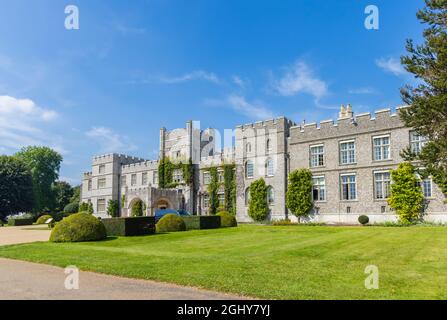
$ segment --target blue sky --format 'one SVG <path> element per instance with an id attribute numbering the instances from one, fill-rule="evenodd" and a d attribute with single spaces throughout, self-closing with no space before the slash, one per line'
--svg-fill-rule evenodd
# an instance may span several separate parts
<path id="1" fill-rule="evenodd" d="M 357 0 L 225 1 L 211 0 L 193 1 L 149 0 L 121 1 L 3 0 L 0 4 L 0 153 L 12 154 L 25 145 L 48 145 L 62 153 L 64 159 L 60 178 L 77 184 L 83 171 L 89 170 L 91 158 L 94 154 L 114 152 L 126 153 L 152 159 L 156 157 L 160 127 L 174 128 L 183 127 L 187 120 L 200 120 L 202 128 L 214 127 L 220 130 L 274 116 L 284 115 L 297 122 L 312 122 L 336 117 L 340 104 L 351 103 L 356 113 L 402 105 L 398 89 L 413 79 L 399 66 L 399 57 L 405 53 L 405 39 L 412 38 L 420 43 L 422 27 L 415 17 L 417 9 L 423 6 L 423 0 Z M 371 3 L 380 9 L 380 30 L 368 30 L 364 27 L 365 7 Z M 65 6 L 71 4 L 79 8 L 80 30 L 65 30 Z"/>

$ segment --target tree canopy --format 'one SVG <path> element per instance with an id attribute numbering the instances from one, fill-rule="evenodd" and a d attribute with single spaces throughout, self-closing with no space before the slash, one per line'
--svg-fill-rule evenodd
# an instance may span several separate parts
<path id="1" fill-rule="evenodd" d="M 33 207 L 34 203 L 34 196 L 32 184 L 32 177 L 30 172 L 24 162 L 16 158 L 8 156 L 0 156 L 0 219 L 3 219 L 7 215 L 30 211 Z"/>
<path id="2" fill-rule="evenodd" d="M 312 173 L 307 169 L 300 169 L 294 171 L 290 173 L 289 178 L 289 182 L 287 191 L 286 196 L 286 205 L 293 215 L 295 215 L 298 219 L 299 222 L 301 218 L 308 215 L 313 206 L 311 198 L 313 185 L 312 180 Z"/>
<path id="3" fill-rule="evenodd" d="M 432 175 L 435 181 L 447 196 L 447 0 L 426 0 L 426 7 L 417 12 L 417 17 L 426 27 L 423 33 L 424 40 L 422 44 L 417 45 L 411 40 L 407 40 L 406 47 L 408 54 L 402 57 L 401 61 L 406 70 L 411 73 L 419 80 L 417 85 L 413 86 L 408 85 L 401 89 L 402 100 L 410 106 L 401 110 L 401 116 L 406 125 L 413 128 L 421 135 L 426 137 L 429 141 L 422 150 L 421 154 L 412 154 L 409 149 L 403 154 L 407 160 L 420 160 L 428 173 Z"/>
<path id="4" fill-rule="evenodd" d="M 34 212 L 39 212 L 53 208 L 55 201 L 55 194 L 53 191 L 52 186 L 59 176 L 60 165 L 62 161 L 62 156 L 55 151 L 47 147 L 31 146 L 23 148 L 14 156 L 24 162 L 31 174 L 32 178 L 32 183 L 35 201 L 35 205 L 33 209 Z"/>

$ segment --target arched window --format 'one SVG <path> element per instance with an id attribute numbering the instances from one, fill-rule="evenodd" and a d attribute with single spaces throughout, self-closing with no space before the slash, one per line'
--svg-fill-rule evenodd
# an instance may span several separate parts
<path id="1" fill-rule="evenodd" d="M 267 139 L 266 144 L 266 149 L 267 151 L 271 151 L 272 146 L 271 145 L 271 139 Z"/>
<path id="2" fill-rule="evenodd" d="M 267 189 L 267 200 L 268 204 L 273 204 L 274 202 L 274 191 L 273 187 L 269 186 Z"/>
<path id="3" fill-rule="evenodd" d="M 253 162 L 250 160 L 248 160 L 245 165 L 245 177 L 248 178 L 253 178 L 253 170 L 254 172 Z"/>
<path id="4" fill-rule="evenodd" d="M 274 175 L 274 167 L 273 160 L 270 158 L 268 158 L 265 164 L 266 176 L 270 177 Z"/>
<path id="5" fill-rule="evenodd" d="M 245 205 L 247 206 L 249 205 L 250 197 L 250 188 L 248 188 L 250 187 L 246 188 L 245 193 Z"/>
<path id="6" fill-rule="evenodd" d="M 251 143 L 248 142 L 246 145 L 246 153 L 250 153 L 251 151 Z"/>

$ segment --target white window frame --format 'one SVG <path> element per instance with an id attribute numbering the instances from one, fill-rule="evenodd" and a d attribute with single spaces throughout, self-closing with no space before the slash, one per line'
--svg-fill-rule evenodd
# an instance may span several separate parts
<path id="1" fill-rule="evenodd" d="M 323 167 L 325 164 L 325 151 L 324 144 L 321 144 L 317 145 L 312 145 L 308 148 L 310 148 L 309 152 L 310 154 L 310 167 L 312 168 Z M 314 150 L 318 150 L 315 153 Z"/>
<path id="2" fill-rule="evenodd" d="M 106 178 L 99 178 L 97 181 L 97 185 L 98 189 L 102 189 L 106 188 L 107 182 Z M 104 182 L 103 184 L 101 183 Z"/>
<path id="3" fill-rule="evenodd" d="M 265 166 L 266 176 L 269 177 L 273 177 L 274 175 L 274 163 L 272 158 L 267 158 L 266 161 Z"/>
<path id="4" fill-rule="evenodd" d="M 273 205 L 275 202 L 275 195 L 274 188 L 272 186 L 268 186 L 267 191 L 267 201 L 268 205 Z"/>
<path id="5" fill-rule="evenodd" d="M 98 169 L 98 173 L 100 174 L 104 174 L 106 169 L 106 165 L 104 164 L 100 164 L 102 165 L 99 165 Z"/>
<path id="6" fill-rule="evenodd" d="M 356 201 L 358 198 L 357 177 L 357 173 L 346 173 L 344 174 L 340 174 L 341 200 L 344 201 Z M 350 177 L 354 176 L 354 182 L 349 182 L 345 183 L 343 182 L 343 178 L 348 176 Z M 347 193 L 347 197 L 345 200 L 344 193 L 344 186 L 348 185 Z M 352 185 L 353 183 L 355 187 L 354 192 L 356 197 L 352 197 L 352 190 L 350 186 Z"/>
<path id="7" fill-rule="evenodd" d="M 340 164 L 343 165 L 355 164 L 357 159 L 356 158 L 356 141 L 354 140 L 345 140 L 339 142 L 339 150 Z M 343 145 L 347 145 L 348 146 L 346 150 L 343 150 Z M 354 148 L 349 148 L 350 143 L 351 145 L 352 143 L 353 147 Z M 346 156 L 346 161 L 344 161 L 344 153 Z"/>
<path id="8" fill-rule="evenodd" d="M 414 130 L 412 130 L 409 132 L 410 136 L 410 148 L 413 153 L 417 155 L 418 155 L 422 152 L 421 151 L 427 142 L 427 138 L 419 134 Z"/>
<path id="9" fill-rule="evenodd" d="M 172 181 L 176 183 L 182 183 L 184 178 L 183 175 L 183 170 L 181 169 L 174 169 L 172 173 Z"/>
<path id="10" fill-rule="evenodd" d="M 106 212 L 106 199 L 98 199 L 97 202 L 97 213 L 102 213 Z M 105 210 L 100 210 L 100 200 L 102 203 L 102 201 L 105 203 L 101 204 L 101 208 L 102 206 L 104 209 Z"/>
<path id="11" fill-rule="evenodd" d="M 314 202 L 322 202 L 326 201 L 326 196 L 327 198 L 326 191 L 326 185 L 325 176 L 313 176 L 312 179 L 313 186 L 312 191 L 312 198 Z M 318 199 L 314 199 L 314 192 L 317 191 L 318 197 Z M 324 183 L 316 183 L 316 179 L 324 181 L 322 182 Z M 323 192 L 320 191 L 324 190 L 323 191 Z M 322 194 L 323 196 L 323 197 L 321 196 Z"/>
<path id="12" fill-rule="evenodd" d="M 209 185 L 211 182 L 211 176 L 209 171 L 205 171 L 204 173 L 203 171 L 203 181 L 205 185 Z"/>
<path id="13" fill-rule="evenodd" d="M 377 200 L 385 200 L 389 198 L 391 194 L 391 175 L 390 171 L 374 171 L 373 173 L 374 189 L 374 199 Z M 383 174 L 388 174 L 388 179 L 384 179 L 383 176 L 382 177 L 382 179 L 378 180 L 377 175 L 385 175 Z M 380 183 L 380 190 L 381 194 L 379 196 L 379 192 L 378 183 Z"/>
<path id="14" fill-rule="evenodd" d="M 92 179 L 89 179 L 87 183 L 88 185 L 87 184 L 88 190 L 89 191 L 93 190 L 92 189 Z"/>
<path id="15" fill-rule="evenodd" d="M 137 174 L 131 174 L 131 186 L 136 186 L 137 184 Z"/>
<path id="16" fill-rule="evenodd" d="M 142 175 L 142 185 L 144 186 L 148 184 L 148 174 L 147 172 L 143 172 Z"/>
<path id="17" fill-rule="evenodd" d="M 156 185 L 158 184 L 158 171 L 153 171 L 153 177 L 152 181 L 153 179 L 153 184 Z"/>
<path id="18" fill-rule="evenodd" d="M 373 156 L 373 160 L 376 161 L 383 161 L 390 160 L 391 158 L 391 138 L 390 134 L 386 134 L 388 135 L 373 136 L 372 138 Z M 383 144 L 381 141 L 381 144 L 376 146 L 375 141 L 381 139 L 385 139 L 383 138 L 388 138 L 388 144 Z M 386 150 L 387 148 L 388 156 L 386 159 L 384 156 L 384 150 Z M 377 157 L 379 153 L 376 153 L 376 149 L 380 150 L 379 155 L 381 156 Z"/>
<path id="19" fill-rule="evenodd" d="M 254 176 L 254 164 L 252 160 L 247 160 L 245 164 L 245 178 L 250 179 L 252 179 Z M 249 170 L 249 163 L 250 165 L 251 170 Z"/>

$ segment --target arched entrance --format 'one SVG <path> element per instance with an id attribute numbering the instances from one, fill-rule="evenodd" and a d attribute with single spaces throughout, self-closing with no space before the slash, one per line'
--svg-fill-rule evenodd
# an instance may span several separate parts
<path id="1" fill-rule="evenodd" d="M 163 198 L 161 199 L 159 199 L 155 204 L 155 208 L 156 210 L 163 209 L 172 209 L 173 207 L 171 203 L 167 199 Z"/>

